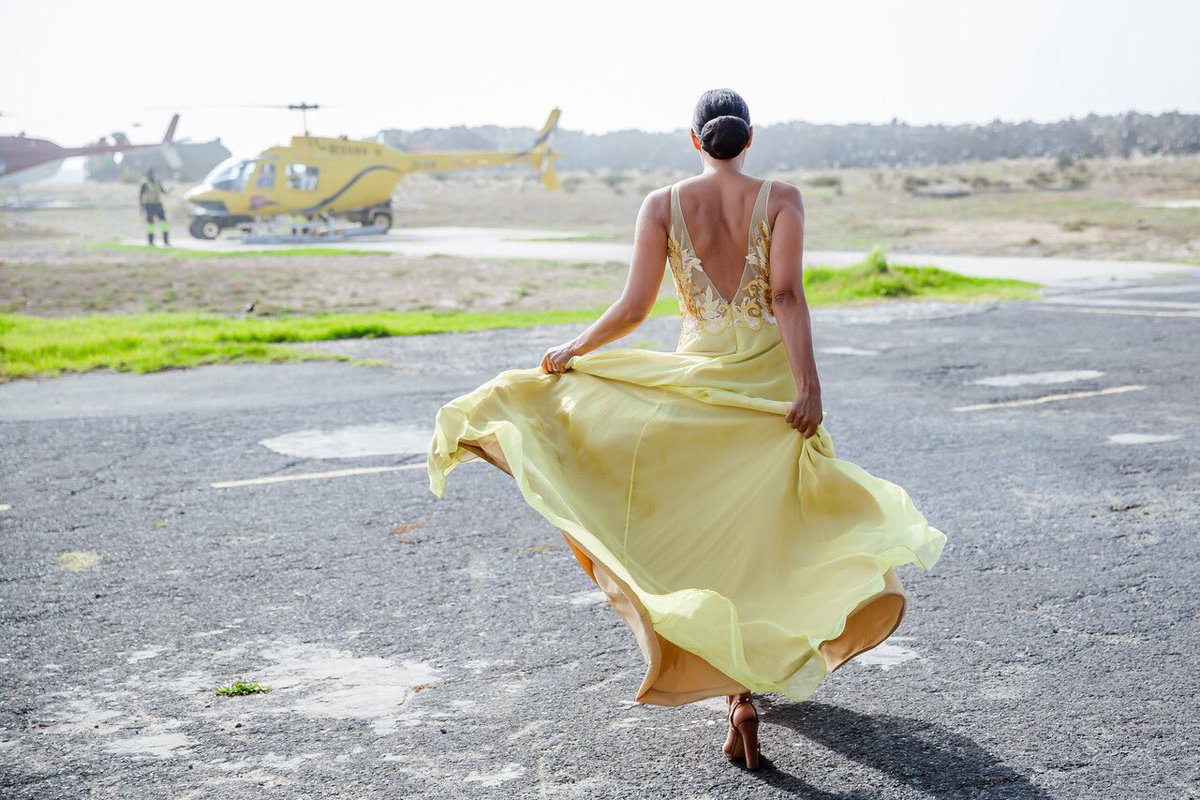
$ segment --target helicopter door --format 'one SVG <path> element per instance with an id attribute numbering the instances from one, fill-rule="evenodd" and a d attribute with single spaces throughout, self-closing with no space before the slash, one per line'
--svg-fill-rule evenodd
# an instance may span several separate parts
<path id="1" fill-rule="evenodd" d="M 277 165 L 272 161 L 266 161 L 261 160 L 254 162 L 254 172 L 251 177 L 248 172 L 250 191 L 248 203 L 251 212 L 256 213 L 269 207 L 276 206 L 278 202 L 271 198 L 276 185 Z"/>
<path id="2" fill-rule="evenodd" d="M 319 178 L 319 171 L 316 166 L 293 163 L 286 166 L 287 185 L 289 189 L 304 191 L 316 191 Z"/>
<path id="3" fill-rule="evenodd" d="M 275 187 L 276 179 L 276 166 L 274 162 L 259 162 L 257 171 L 254 178 L 253 185 L 256 190 L 272 191 Z"/>

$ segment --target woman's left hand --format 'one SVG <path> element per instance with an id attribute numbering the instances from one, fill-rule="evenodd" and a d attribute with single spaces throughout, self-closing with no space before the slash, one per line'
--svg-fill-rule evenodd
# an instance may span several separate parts
<path id="1" fill-rule="evenodd" d="M 541 359 L 540 368 L 546 374 L 559 374 L 567 371 L 567 362 L 574 356 L 579 354 L 575 342 L 571 341 L 548 349 Z"/>

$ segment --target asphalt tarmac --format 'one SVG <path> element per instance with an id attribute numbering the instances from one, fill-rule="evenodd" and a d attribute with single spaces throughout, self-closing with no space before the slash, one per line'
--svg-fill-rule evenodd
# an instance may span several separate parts
<path id="1" fill-rule="evenodd" d="M 768 768 L 752 774 L 724 760 L 721 699 L 667 709 L 632 702 L 644 668 L 635 640 L 577 565 L 556 530 L 523 503 L 509 476 L 479 460 L 459 467 L 440 501 L 428 491 L 423 452 L 437 407 L 511 366 L 535 366 L 545 348 L 575 334 L 579 325 L 349 342 L 339 347 L 384 366 L 319 363 L 211 367 L 145 376 L 98 374 L 0 385 L 0 795 L 6 799 L 109 798 L 1182 798 L 1198 796 L 1200 605 L 1195 586 L 1200 505 L 1200 281 L 1172 279 L 1013 304 L 909 304 L 817 311 L 815 327 L 829 428 L 839 455 L 902 485 L 949 542 L 935 570 L 901 569 L 911 604 L 896 636 L 831 676 L 808 702 L 763 696 L 761 737 Z M 614 345 L 674 347 L 678 321 L 658 318 Z M 269 693 L 224 698 L 211 689 L 238 680 L 262 682 Z"/>

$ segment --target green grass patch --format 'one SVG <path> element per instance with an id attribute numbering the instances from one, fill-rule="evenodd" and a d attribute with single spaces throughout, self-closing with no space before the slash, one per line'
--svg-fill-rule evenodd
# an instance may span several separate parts
<path id="1" fill-rule="evenodd" d="M 193 313 L 157 313 L 49 318 L 0 313 L 0 380 L 102 369 L 143 373 L 212 363 L 297 361 L 311 359 L 350 359 L 306 349 L 284 347 L 290 343 L 528 327 L 537 325 L 592 322 L 607 306 L 558 310 L 478 312 L 468 311 L 430 311 L 339 313 L 242 318 Z M 932 267 L 889 266 L 881 251 L 874 251 L 862 262 L 844 270 L 816 267 L 805 269 L 805 292 L 811 306 L 919 298 L 945 300 L 1020 299 L 1036 296 L 1037 285 L 1021 281 L 972 278 Z M 678 315 L 675 295 L 660 297 L 651 310 L 651 316 Z"/>
<path id="2" fill-rule="evenodd" d="M 228 251 L 191 249 L 177 247 L 138 245 L 111 242 L 92 245 L 96 249 L 103 250 L 161 255 L 189 259 L 264 257 L 313 257 L 336 256 L 388 255 L 377 251 L 347 248 L 325 247 L 301 247 L 252 250 L 232 250 Z"/>
<path id="3" fill-rule="evenodd" d="M 962 300 L 1013 299 L 1029 299 L 1037 296 L 1038 284 L 1018 280 L 971 277 L 934 267 L 890 265 L 881 249 L 874 249 L 860 262 L 847 268 L 806 267 L 804 271 L 805 294 L 810 305 L 836 305 L 894 299 Z"/>
<path id="4" fill-rule="evenodd" d="M 342 357 L 280 346 L 287 343 L 424 334 L 590 321 L 597 317 L 605 307 L 529 312 L 489 312 L 423 311 L 321 314 L 274 317 L 233 318 L 193 313 L 160 313 L 43 318 L 24 315 L 0 315 L 0 379 L 105 369 L 143 373 L 222 362 L 280 362 Z M 665 297 L 656 302 L 655 313 L 677 313 L 674 297 Z"/>
<path id="5" fill-rule="evenodd" d="M 251 694 L 268 693 L 271 691 L 270 687 L 258 682 L 247 682 L 237 681 L 221 686 L 215 687 L 211 690 L 216 695 L 231 697 L 242 696 Z"/>

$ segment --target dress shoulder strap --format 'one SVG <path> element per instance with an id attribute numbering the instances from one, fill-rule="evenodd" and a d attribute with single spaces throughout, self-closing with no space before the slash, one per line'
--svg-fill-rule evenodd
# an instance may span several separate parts
<path id="1" fill-rule="evenodd" d="M 669 230 L 677 239 L 681 238 L 681 226 L 680 221 L 682 218 L 678 193 L 678 183 L 670 184 L 670 215 Z"/>
<path id="2" fill-rule="evenodd" d="M 773 181 L 769 179 L 764 181 L 760 188 L 753 212 L 751 221 L 752 227 L 757 225 L 760 222 L 767 219 L 767 209 Z"/>
<path id="3" fill-rule="evenodd" d="M 769 225 L 767 213 L 770 192 L 773 181 L 768 179 L 763 181 L 754 205 L 752 212 L 748 234 L 748 252 L 753 250 L 757 234 L 761 225 L 765 223 L 769 231 Z"/>

